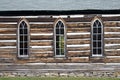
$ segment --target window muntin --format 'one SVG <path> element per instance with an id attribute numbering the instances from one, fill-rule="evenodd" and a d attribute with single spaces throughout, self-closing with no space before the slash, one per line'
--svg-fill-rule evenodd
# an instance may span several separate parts
<path id="1" fill-rule="evenodd" d="M 65 48 L 65 27 L 64 23 L 60 20 L 58 20 L 55 26 L 55 56 L 58 57 L 56 56 L 60 57 L 64 57 L 65 55 L 65 51 L 66 53 Z"/>
<path id="2" fill-rule="evenodd" d="M 102 56 L 103 54 L 103 27 L 102 22 L 98 19 L 97 19 L 93 21 L 92 28 L 92 56 Z"/>
<path id="3" fill-rule="evenodd" d="M 18 25 L 18 57 L 28 57 L 29 51 L 29 30 L 28 32 L 29 28 L 28 30 L 28 25 L 26 21 L 24 20 L 20 21 L 20 23 Z"/>

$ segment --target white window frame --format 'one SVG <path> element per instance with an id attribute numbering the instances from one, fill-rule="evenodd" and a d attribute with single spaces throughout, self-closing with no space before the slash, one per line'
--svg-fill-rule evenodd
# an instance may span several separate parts
<path id="1" fill-rule="evenodd" d="M 91 37 L 91 48 L 92 56 L 95 57 L 102 57 L 104 53 L 104 35 L 103 37 L 104 31 L 104 27 L 102 21 L 99 19 L 98 18 L 94 19 L 91 23 L 91 34 L 92 32 Z M 96 33 L 93 33 L 93 29 L 94 25 L 93 27 L 95 21 L 96 22 L 98 20 L 100 22 L 101 26 L 101 34 L 100 32 L 101 36 L 101 54 L 93 54 L 93 35 Z M 98 48 L 97 46 L 96 48 Z"/>
<path id="2" fill-rule="evenodd" d="M 55 23 L 54 28 L 54 53 L 55 57 L 65 57 L 66 55 L 66 26 L 63 20 L 62 19 L 58 19 Z M 64 27 L 64 55 L 57 55 L 56 52 L 56 26 L 59 21 L 61 21 L 63 23 Z"/>
<path id="3" fill-rule="evenodd" d="M 29 32 L 30 28 L 29 30 L 30 26 L 27 20 L 25 19 L 23 19 L 18 22 L 17 33 L 17 47 L 18 57 L 21 58 L 28 58 L 30 53 L 29 45 L 30 37 L 30 30 Z M 28 50 L 27 55 L 20 55 L 20 37 L 19 39 L 20 35 L 20 32 L 19 34 L 20 28 L 20 24 L 23 22 L 25 22 L 27 26 L 27 30 L 28 34 L 27 32 L 28 37 L 27 35 L 28 41 L 28 47 L 27 45 Z M 23 52 L 23 54 L 24 54 L 24 53 Z"/>

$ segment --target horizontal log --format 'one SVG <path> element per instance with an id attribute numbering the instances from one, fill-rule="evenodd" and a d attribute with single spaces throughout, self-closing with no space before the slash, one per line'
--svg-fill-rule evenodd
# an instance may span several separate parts
<path id="1" fill-rule="evenodd" d="M 110 46 L 105 46 L 105 49 L 120 49 L 120 45 L 112 45 Z"/>
<path id="2" fill-rule="evenodd" d="M 0 28 L 17 28 L 19 26 L 16 24 L 0 24 Z"/>
<path id="3" fill-rule="evenodd" d="M 120 32 L 120 28 L 114 28 L 116 27 L 112 28 L 104 28 L 104 32 Z"/>
<path id="4" fill-rule="evenodd" d="M 108 56 L 120 56 L 120 50 L 116 50 L 112 51 L 105 51 L 105 55 Z"/>
<path id="5" fill-rule="evenodd" d="M 110 39 L 112 40 L 108 39 L 104 39 L 105 44 L 120 44 L 120 40 L 118 39 Z"/>
<path id="6" fill-rule="evenodd" d="M 52 53 L 47 53 L 43 54 L 41 53 L 37 54 L 38 53 L 34 54 L 31 54 L 30 57 L 36 58 L 47 57 L 48 58 L 49 57 L 53 57 L 55 55 Z"/>
<path id="7" fill-rule="evenodd" d="M 105 58 L 103 57 L 90 57 L 90 62 L 95 63 L 104 63 L 105 62 Z"/>
<path id="8" fill-rule="evenodd" d="M 120 22 L 116 22 L 112 21 L 114 22 L 104 22 L 104 26 L 107 27 L 120 27 Z"/>
<path id="9" fill-rule="evenodd" d="M 72 60 L 69 62 L 76 63 L 80 63 L 78 62 L 83 63 L 89 62 L 89 57 L 87 58 L 83 58 L 85 57 L 81 58 L 83 57 L 71 57 L 70 59 Z"/>
<path id="10" fill-rule="evenodd" d="M 38 28 L 53 28 L 53 24 L 30 24 L 31 29 Z"/>
<path id="11" fill-rule="evenodd" d="M 78 40 L 80 39 L 76 40 L 78 39 L 74 40 L 70 39 L 68 40 L 67 41 L 67 45 L 78 44 L 90 44 L 90 40 Z"/>
<path id="12" fill-rule="evenodd" d="M 16 56 L 16 54 L 12 54 L 8 53 L 4 54 L 5 53 L 0 53 L 0 58 L 15 58 Z"/>
<path id="13" fill-rule="evenodd" d="M 30 46 L 49 46 L 53 45 L 53 42 L 51 41 L 41 41 L 37 42 L 32 42 L 31 41 Z"/>
<path id="14" fill-rule="evenodd" d="M 67 28 L 80 28 L 85 27 L 83 28 L 91 27 L 91 24 L 89 23 L 66 23 Z"/>
<path id="15" fill-rule="evenodd" d="M 31 48 L 30 51 L 32 53 L 36 53 L 45 52 L 49 51 L 47 52 L 52 51 L 54 50 L 51 48 L 38 49 L 35 49 Z"/>
<path id="16" fill-rule="evenodd" d="M 67 28 L 67 31 L 68 33 L 73 32 L 90 32 L 90 28 Z"/>
<path id="17" fill-rule="evenodd" d="M 0 42 L 0 46 L 17 46 L 16 42 Z"/>
<path id="18" fill-rule="evenodd" d="M 106 34 L 105 33 L 104 38 L 119 38 L 120 36 L 120 34 Z"/>
<path id="19" fill-rule="evenodd" d="M 35 35 L 37 36 L 32 36 L 30 37 L 32 41 L 33 40 L 53 40 L 53 36 L 49 35 Z"/>
<path id="20" fill-rule="evenodd" d="M 120 19 L 120 17 L 118 16 L 115 16 L 111 17 L 102 17 L 100 18 L 104 21 L 119 21 Z"/>
<path id="21" fill-rule="evenodd" d="M 120 58 L 105 58 L 105 62 L 108 63 L 120 63 Z"/>
<path id="22" fill-rule="evenodd" d="M 82 39 L 86 38 L 90 38 L 90 34 L 83 34 L 85 35 L 82 34 L 80 35 L 69 35 L 68 34 L 67 39 L 81 39 L 82 37 Z"/>
<path id="23" fill-rule="evenodd" d="M 73 52 L 69 51 L 68 50 L 67 56 L 70 57 L 85 57 L 90 55 L 90 52 L 79 52 L 73 51 L 75 52 L 71 51 Z"/>
<path id="24" fill-rule="evenodd" d="M 0 35 L 0 40 L 16 40 L 17 38 L 17 36 L 15 35 Z"/>
<path id="25" fill-rule="evenodd" d="M 12 29 L 7 28 L 9 29 L 4 29 L 0 28 L 0 34 L 16 34 L 17 33 L 17 29 L 13 28 L 14 29 L 10 28 Z"/>
<path id="26" fill-rule="evenodd" d="M 0 54 L 3 54 L 1 53 L 6 54 L 6 53 L 9 54 L 17 53 L 17 49 L 15 48 L 0 48 Z"/>
<path id="27" fill-rule="evenodd" d="M 90 50 L 90 47 L 67 47 L 67 51 L 79 51 L 86 50 Z"/>
<path id="28" fill-rule="evenodd" d="M 40 28 L 42 29 L 34 28 L 36 29 L 31 29 L 30 32 L 33 33 L 43 33 L 41 32 L 49 33 L 53 33 L 53 29 L 51 28 Z"/>

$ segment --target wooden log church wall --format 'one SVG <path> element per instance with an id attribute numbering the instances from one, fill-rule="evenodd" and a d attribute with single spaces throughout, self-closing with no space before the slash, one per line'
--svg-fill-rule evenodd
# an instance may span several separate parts
<path id="1" fill-rule="evenodd" d="M 54 55 L 54 28 L 55 20 L 59 19 L 53 16 L 55 15 L 52 16 L 43 16 L 45 17 L 39 16 L 38 17 L 34 16 L 30 17 L 24 16 L 25 17 L 23 18 L 27 20 L 29 25 L 30 25 L 30 54 L 28 59 L 19 59 L 17 56 L 17 31 L 18 23 L 22 16 L 0 16 L 0 63 L 91 63 L 98 62 L 109 63 L 120 62 L 120 16 L 109 16 L 111 17 L 98 16 L 102 21 L 103 22 L 104 36 L 104 53 L 103 57 L 91 57 L 91 22 L 95 17 L 96 16 L 86 17 L 70 17 L 70 15 L 64 18 L 65 17 L 61 18 L 65 21 L 66 28 L 67 40 L 66 44 L 67 46 L 67 58 L 55 58 Z"/>

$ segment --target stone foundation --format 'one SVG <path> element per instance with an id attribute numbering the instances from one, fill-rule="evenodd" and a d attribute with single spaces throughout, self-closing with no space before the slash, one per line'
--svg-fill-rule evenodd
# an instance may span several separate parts
<path id="1" fill-rule="evenodd" d="M 24 76 L 30 77 L 34 76 L 35 78 L 36 76 L 43 77 L 120 77 L 120 72 L 85 72 L 77 73 L 79 72 L 74 73 L 70 72 L 71 73 L 51 73 L 53 72 L 48 73 L 34 72 L 0 72 L 0 77 L 26 77 Z"/>
<path id="2" fill-rule="evenodd" d="M 118 63 L 46 63 L 48 64 L 44 63 L 40 63 L 34 64 L 35 63 L 32 63 L 28 64 L 0 64 L 0 77 L 5 77 L 3 76 L 10 77 L 14 77 L 18 76 L 20 77 L 27 76 L 31 76 L 48 77 L 71 77 L 69 76 L 78 77 L 120 77 L 120 64 Z"/>

